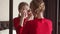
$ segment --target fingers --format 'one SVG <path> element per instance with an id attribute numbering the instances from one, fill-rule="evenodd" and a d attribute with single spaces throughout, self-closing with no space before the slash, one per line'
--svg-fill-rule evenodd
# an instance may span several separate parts
<path id="1" fill-rule="evenodd" d="M 26 10 L 21 10 L 21 17 L 25 18 L 29 17 L 26 15 L 28 15 Z"/>

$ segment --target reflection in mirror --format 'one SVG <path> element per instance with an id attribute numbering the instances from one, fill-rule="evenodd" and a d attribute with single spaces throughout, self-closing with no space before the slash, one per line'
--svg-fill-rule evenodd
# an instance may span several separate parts
<path id="1" fill-rule="evenodd" d="M 31 0 L 13 0 L 13 19 L 17 20 L 19 22 L 18 20 L 20 19 L 14 19 L 18 17 L 19 13 L 18 7 L 20 2 L 21 3 L 21 2 L 26 2 L 25 4 L 27 5 L 28 4 L 29 6 L 30 2 L 31 2 Z M 13 34 L 16 34 L 16 28 L 13 26 L 13 30 L 15 30 L 13 31 Z M 28 11 L 30 8 L 28 6 L 26 6 Z M 26 3 L 28 3 L 26 4 Z M 15 23 L 16 21 L 14 23 Z M 23 4 L 24 4 L 24 3 Z M 17 25 L 17 24 L 16 25 Z"/>
<path id="2" fill-rule="evenodd" d="M 0 0 L 0 34 L 9 34 L 9 0 Z"/>

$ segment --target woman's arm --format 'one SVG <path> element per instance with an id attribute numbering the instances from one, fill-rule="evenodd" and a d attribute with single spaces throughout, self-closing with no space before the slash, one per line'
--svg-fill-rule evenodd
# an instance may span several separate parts
<path id="1" fill-rule="evenodd" d="M 23 26 L 24 18 L 22 16 L 20 19 L 20 24 L 19 24 L 22 28 Z"/>

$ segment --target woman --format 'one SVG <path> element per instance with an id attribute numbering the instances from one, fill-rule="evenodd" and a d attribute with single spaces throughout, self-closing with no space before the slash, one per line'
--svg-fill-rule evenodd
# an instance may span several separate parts
<path id="1" fill-rule="evenodd" d="M 18 7 L 19 15 L 18 17 L 14 18 L 13 23 L 14 21 L 14 26 L 16 30 L 16 32 L 17 34 L 21 34 L 21 33 L 23 29 L 23 28 L 27 21 L 34 19 L 32 18 L 33 16 L 29 6 L 26 2 L 21 2 Z"/>
<path id="2" fill-rule="evenodd" d="M 43 0 L 38 1 L 40 0 L 33 0 L 30 5 L 32 12 L 34 16 L 34 20 L 28 21 L 28 22 L 23 29 L 23 30 L 22 34 L 52 34 L 52 21 L 51 20 L 44 17 L 45 6 L 45 2 L 44 4 Z"/>

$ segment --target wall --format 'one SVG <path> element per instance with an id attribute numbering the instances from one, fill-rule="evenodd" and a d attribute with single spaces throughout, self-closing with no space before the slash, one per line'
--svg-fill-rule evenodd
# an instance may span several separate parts
<path id="1" fill-rule="evenodd" d="M 0 21 L 9 21 L 9 0 L 0 0 Z"/>

